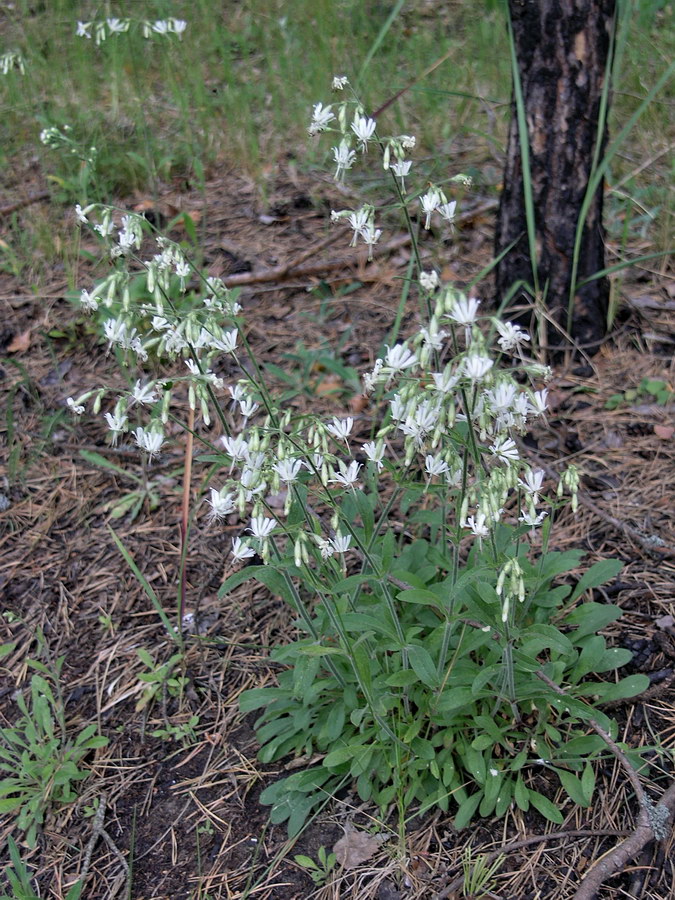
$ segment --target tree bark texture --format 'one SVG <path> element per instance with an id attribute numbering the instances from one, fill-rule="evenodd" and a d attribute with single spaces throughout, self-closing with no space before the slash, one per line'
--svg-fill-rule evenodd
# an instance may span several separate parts
<path id="1" fill-rule="evenodd" d="M 576 230 L 589 180 L 596 143 L 604 150 L 606 130 L 599 134 L 599 114 L 603 85 L 606 74 L 616 0 L 508 0 L 526 116 L 536 237 L 536 259 L 539 293 L 549 316 L 565 330 L 567 326 Z M 498 303 L 518 280 L 533 286 L 533 268 L 529 253 L 519 132 L 514 92 L 503 187 L 497 223 L 495 241 L 498 254 L 514 240 L 518 241 L 496 268 L 496 283 Z M 579 346 L 593 352 L 605 334 L 609 287 L 607 279 L 601 277 L 574 291 L 571 335 Z M 604 269 L 603 183 L 598 185 L 584 224 L 575 284 Z M 564 346 L 565 340 L 559 329 L 548 326 L 548 346 Z M 533 302 L 531 291 L 521 288 L 514 297 L 514 303 Z"/>

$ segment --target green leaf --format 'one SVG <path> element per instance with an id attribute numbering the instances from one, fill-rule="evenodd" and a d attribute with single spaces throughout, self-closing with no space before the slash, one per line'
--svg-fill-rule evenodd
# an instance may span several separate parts
<path id="1" fill-rule="evenodd" d="M 561 812 L 548 798 L 536 791 L 529 789 L 529 799 L 532 805 L 548 820 L 556 824 L 562 824 L 564 819 Z"/>
<path id="2" fill-rule="evenodd" d="M 649 688 L 650 682 L 648 676 L 641 674 L 636 674 L 624 678 L 615 684 L 611 684 L 606 686 L 602 694 L 602 698 L 603 702 L 629 698 L 640 694 Z"/>
<path id="3" fill-rule="evenodd" d="M 584 574 L 575 587 L 570 598 L 571 603 L 579 597 L 587 590 L 604 584 L 616 577 L 623 567 L 623 563 L 620 560 L 612 559 L 598 561 Z"/>
<path id="4" fill-rule="evenodd" d="M 573 641 L 583 636 L 596 633 L 618 619 L 622 614 L 621 609 L 615 605 L 592 602 L 585 602 L 567 614 L 564 620 L 566 625 L 577 625 L 577 630 L 569 636 Z"/>
<path id="5" fill-rule="evenodd" d="M 558 767 L 554 767 L 562 786 L 573 802 L 580 806 L 585 807 L 589 805 L 589 803 L 581 781 L 578 777 L 568 770 Z"/>
<path id="6" fill-rule="evenodd" d="M 4 658 L 13 652 L 16 646 L 16 642 L 11 643 L 0 645 L 0 659 Z"/>
<path id="7" fill-rule="evenodd" d="M 240 709 L 244 714 L 266 706 L 284 695 L 280 688 L 257 688 L 244 691 L 239 698 L 239 705 Z"/>
<path id="8" fill-rule="evenodd" d="M 142 484 L 142 479 L 122 467 L 111 461 L 96 451 L 84 450 L 80 450 L 79 454 L 85 461 L 93 465 L 113 471 L 117 474 L 134 481 L 139 484 Z"/>
<path id="9" fill-rule="evenodd" d="M 436 667 L 430 654 L 425 648 L 416 645 L 412 645 L 407 648 L 408 658 L 411 666 L 418 677 L 424 684 L 431 688 L 435 688 L 440 686 L 440 679 Z"/>
<path id="10" fill-rule="evenodd" d="M 591 763 L 587 761 L 581 778 L 581 783 L 584 796 L 586 800 L 585 806 L 590 806 L 595 788 L 596 780 L 595 772 Z"/>
<path id="11" fill-rule="evenodd" d="M 460 805 L 454 819 L 455 829 L 460 830 L 469 824 L 475 812 L 483 798 L 483 790 L 479 791 L 465 799 Z"/>
<path id="12" fill-rule="evenodd" d="M 514 798 L 519 809 L 525 812 L 529 811 L 530 803 L 530 791 L 526 786 L 521 776 L 518 776 L 514 790 Z"/>
<path id="13" fill-rule="evenodd" d="M 394 673 L 385 680 L 385 685 L 393 687 L 402 687 L 411 685 L 417 683 L 419 679 L 417 673 L 410 669 L 402 669 Z"/>
<path id="14" fill-rule="evenodd" d="M 414 588 L 399 592 L 397 596 L 400 601 L 410 603 L 422 605 L 432 606 L 438 609 L 442 605 L 438 595 L 429 590 L 425 589 Z"/>

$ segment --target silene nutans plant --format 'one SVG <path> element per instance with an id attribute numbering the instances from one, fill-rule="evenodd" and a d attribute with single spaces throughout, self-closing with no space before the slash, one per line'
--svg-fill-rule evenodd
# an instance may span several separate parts
<path id="1" fill-rule="evenodd" d="M 502 816 L 513 806 L 536 809 L 552 822 L 563 822 L 561 809 L 533 785 L 542 768 L 554 773 L 572 803 L 589 806 L 595 789 L 594 759 L 609 751 L 587 723 L 592 718 L 615 738 L 618 729 L 597 704 L 635 694 L 647 688 L 646 676 L 617 677 L 614 672 L 630 660 L 629 650 L 609 648 L 598 632 L 621 615 L 617 606 L 580 600 L 585 591 L 617 575 L 621 564 L 609 559 L 592 566 L 574 587 L 556 580 L 581 564 L 582 552 L 549 550 L 552 513 L 564 504 L 576 505 L 578 473 L 570 466 L 553 485 L 524 458 L 518 438 L 547 411 L 547 368 L 528 358 L 529 336 L 521 327 L 482 312 L 481 304 L 422 268 L 412 219 L 452 227 L 456 206 L 440 186 L 428 185 L 423 194 L 409 193 L 415 137 L 382 135 L 351 92 L 346 77 L 332 81 L 339 102 L 315 105 L 309 131 L 316 141 L 331 135 L 336 179 L 377 157 L 413 240 L 417 289 L 427 319 L 418 331 L 384 349 L 362 381 L 371 406 L 359 416 L 310 416 L 275 399 L 246 338 L 245 309 L 219 279 L 203 277 L 177 244 L 159 236 L 150 256 L 140 252 L 152 239 L 151 227 L 142 217 L 95 205 L 76 209 L 79 223 L 97 230 L 113 265 L 109 275 L 81 296 L 81 305 L 99 315 L 105 339 L 126 368 L 129 389 L 112 398 L 100 387 L 67 402 L 77 416 L 88 408 L 107 420 L 112 443 L 132 441 L 152 466 L 181 417 L 204 447 L 211 477 L 204 502 L 210 528 L 227 518 L 242 526 L 231 547 L 232 570 L 219 591 L 222 599 L 247 579 L 255 578 L 287 602 L 295 614 L 296 640 L 271 652 L 280 671 L 276 684 L 243 692 L 241 711 L 257 713 L 255 726 L 265 764 L 291 757 L 321 761 L 271 784 L 261 796 L 276 824 L 287 820 L 289 833 L 296 834 L 312 812 L 341 787 L 354 785 L 362 801 L 372 801 L 384 815 L 395 809 L 399 822 L 437 806 L 452 813 L 459 829 L 477 816 Z M 331 218 L 353 244 L 365 243 L 370 253 L 382 236 L 374 206 L 333 211 Z M 468 181 L 460 174 L 446 184 L 448 192 Z M 215 372 L 224 368 L 237 374 L 226 381 Z M 637 752 L 625 750 L 636 767 Z"/>

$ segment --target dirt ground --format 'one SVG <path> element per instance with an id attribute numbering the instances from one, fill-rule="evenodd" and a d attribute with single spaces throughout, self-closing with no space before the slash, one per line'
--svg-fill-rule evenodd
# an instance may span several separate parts
<path id="1" fill-rule="evenodd" d="M 67 270 L 61 265 L 36 295 L 26 272 L 1 274 L 0 387 L 8 410 L 0 420 L 0 450 L 4 471 L 0 485 L 0 580 L 2 641 L 17 643 L 0 670 L 3 725 L 18 716 L 13 694 L 31 678 L 26 658 L 64 659 L 63 682 L 67 720 L 74 732 L 94 721 L 110 743 L 88 756 L 89 774 L 78 801 L 50 814 L 35 850 L 21 849 L 44 898 L 63 898 L 90 856 L 84 898 L 147 900 L 342 897 L 386 900 L 461 896 L 455 883 L 468 844 L 477 855 L 508 845 L 491 896 L 513 900 L 570 899 L 588 867 L 634 828 L 639 813 L 621 768 L 611 760 L 598 767 L 598 791 L 592 809 L 564 806 L 565 824 L 555 828 L 533 812 L 510 811 L 502 821 L 484 820 L 458 834 L 449 816 L 439 812 L 411 822 L 402 848 L 393 816 L 384 822 L 350 790 L 328 804 L 292 845 L 257 800 L 263 788 L 298 761 L 262 766 L 257 760 L 253 721 L 237 711 L 239 693 L 274 680 L 266 651 L 293 635 L 290 610 L 259 586 L 244 585 L 219 601 L 216 592 L 230 569 L 227 552 L 238 525 L 208 526 L 204 509 L 196 512 L 188 550 L 188 598 L 203 632 L 188 641 L 183 697 L 163 696 L 139 710 L 144 666 L 135 651 L 145 647 L 159 663 L 168 660 L 173 648 L 146 595 L 115 547 L 108 526 L 112 525 L 170 614 L 174 611 L 178 574 L 182 444 L 177 440 L 151 467 L 161 500 L 154 511 L 145 508 L 135 520 L 111 519 L 109 504 L 133 486 L 128 478 L 82 457 L 81 450 L 96 452 L 138 475 L 141 461 L 131 446 L 109 447 L 103 421 L 69 416 L 65 400 L 101 383 L 122 383 L 114 364 L 86 320 L 69 304 Z M 634 268 L 620 285 L 623 306 L 614 332 L 591 362 L 556 366 L 548 421 L 525 441 L 535 463 L 575 462 L 583 473 L 579 513 L 562 517 L 553 533 L 555 548 L 582 547 L 588 564 L 613 556 L 625 561 L 623 572 L 598 595 L 619 604 L 626 614 L 608 635 L 636 655 L 625 671 L 646 672 L 652 685 L 642 697 L 612 704 L 622 738 L 633 746 L 661 744 L 665 751 L 675 751 L 675 552 L 673 404 L 661 407 L 644 396 L 607 410 L 608 397 L 636 386 L 646 376 L 674 385 L 675 295 L 664 271 Z M 359 371 L 368 369 L 394 321 L 410 248 L 397 233 L 372 265 L 336 239 L 327 224 L 329 209 L 353 203 L 331 184 L 299 176 L 291 163 L 276 171 L 265 191 L 236 173 L 220 173 L 201 196 L 185 185 L 174 185 L 153 207 L 160 220 L 182 210 L 197 213 L 209 273 L 231 278 L 277 267 L 276 275 L 243 286 L 241 297 L 255 354 L 288 369 L 305 364 L 296 403 L 346 414 L 354 410 L 355 390 L 315 359 L 335 347 L 335 359 Z M 467 197 L 461 231 L 452 244 L 423 251 L 447 278 L 466 284 L 490 259 L 494 200 Z M 602 899 L 674 897 L 673 837 L 650 845 L 601 891 Z M 352 869 L 336 867 L 325 886 L 316 886 L 293 857 L 329 849 L 350 829 L 374 830 L 386 838 L 369 861 Z M 6 235 L 28 223 L 62 221 L 72 214 L 41 200 L 0 220 Z M 673 777 L 667 757 L 655 757 L 646 786 L 656 800 Z M 196 740 L 164 740 L 151 734 L 197 715 Z M 413 297 L 401 323 L 405 335 L 418 319 Z M 543 790 L 561 802 L 556 779 L 541 773 Z M 89 287 L 98 272 L 80 264 L 78 287 Z M 9 816 L 0 825 L 0 844 L 17 833 Z M 102 832 L 86 809 L 104 803 Z M 194 497 L 204 469 L 196 452 Z M 489 300 L 488 281 L 475 292 Z M 129 208 L 144 198 L 123 198 Z M 277 269 L 302 261 L 288 272 Z"/>

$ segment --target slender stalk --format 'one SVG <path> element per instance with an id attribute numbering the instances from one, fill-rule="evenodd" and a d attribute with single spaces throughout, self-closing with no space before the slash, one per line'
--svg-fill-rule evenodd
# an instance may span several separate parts
<path id="1" fill-rule="evenodd" d="M 188 414 L 186 442 L 180 526 L 180 578 L 178 612 L 178 629 L 182 630 L 187 588 L 187 549 L 189 522 L 190 491 L 194 438 L 194 424 L 195 412 L 191 405 Z"/>

